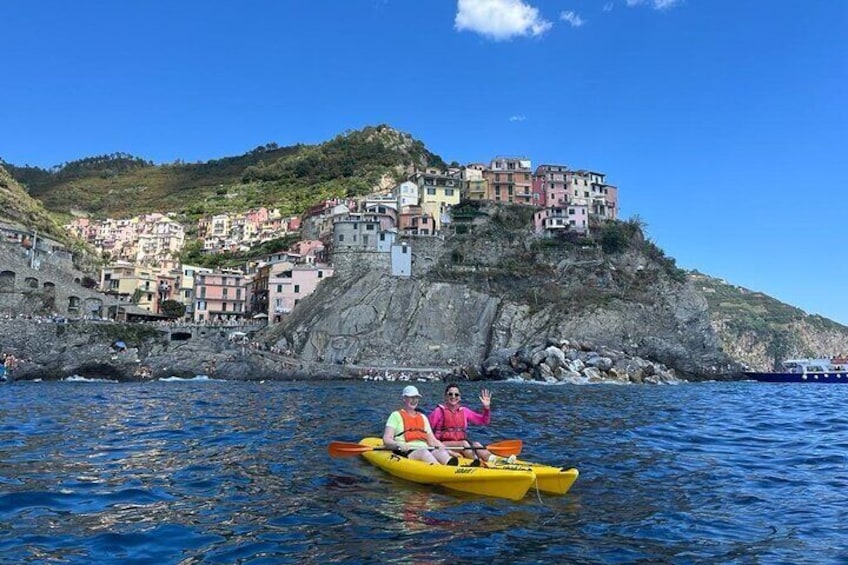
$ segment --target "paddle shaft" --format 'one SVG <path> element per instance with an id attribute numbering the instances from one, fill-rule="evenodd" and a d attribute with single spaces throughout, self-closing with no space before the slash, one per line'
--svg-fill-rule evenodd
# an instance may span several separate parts
<path id="1" fill-rule="evenodd" d="M 352 456 L 371 451 L 392 451 L 396 449 L 406 449 L 410 450 L 425 449 L 432 450 L 440 448 L 428 446 L 415 446 L 404 444 L 399 444 L 395 447 L 362 445 L 357 443 L 334 441 L 327 447 L 330 455 L 339 457 Z M 476 449 L 487 449 L 492 452 L 501 455 L 508 455 L 520 453 L 522 445 L 521 440 L 505 440 L 488 445 L 483 448 L 473 448 Z M 445 446 L 449 449 L 454 450 L 462 450 L 467 448 L 463 446 Z"/>

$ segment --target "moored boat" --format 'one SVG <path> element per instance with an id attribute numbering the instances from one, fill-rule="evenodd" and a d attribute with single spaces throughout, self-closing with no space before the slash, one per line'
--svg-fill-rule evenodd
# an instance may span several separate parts
<path id="1" fill-rule="evenodd" d="M 848 358 L 840 357 L 814 359 L 810 358 L 798 359 L 790 359 L 782 362 L 780 370 L 771 372 L 745 372 L 744 374 L 750 379 L 762 382 L 785 383 L 825 383 L 834 384 L 843 383 L 848 384 Z"/>
<path id="2" fill-rule="evenodd" d="M 415 483 L 436 485 L 456 491 L 519 501 L 536 482 L 536 473 L 529 468 L 515 469 L 438 465 L 433 465 L 399 456 L 391 451 L 382 450 L 363 451 L 362 456 L 371 463 L 392 475 Z M 370 437 L 361 440 L 359 444 L 374 447 L 383 446 L 382 438 Z"/>

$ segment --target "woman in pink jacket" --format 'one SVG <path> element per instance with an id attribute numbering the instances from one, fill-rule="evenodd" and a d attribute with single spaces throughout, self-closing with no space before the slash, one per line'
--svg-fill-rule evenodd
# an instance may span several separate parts
<path id="1" fill-rule="evenodd" d="M 428 418 L 435 437 L 441 441 L 445 446 L 461 447 L 468 446 L 477 448 L 463 450 L 463 455 L 468 458 L 476 459 L 475 464 L 480 465 L 479 461 L 489 461 L 492 454 L 483 448 L 479 442 L 472 442 L 467 439 L 467 428 L 469 424 L 488 425 L 490 421 L 490 415 L 491 393 L 486 389 L 482 389 L 479 397 L 484 411 L 479 413 L 461 405 L 461 393 L 457 384 L 449 384 L 445 390 L 445 402 L 439 405 L 429 414 Z"/>

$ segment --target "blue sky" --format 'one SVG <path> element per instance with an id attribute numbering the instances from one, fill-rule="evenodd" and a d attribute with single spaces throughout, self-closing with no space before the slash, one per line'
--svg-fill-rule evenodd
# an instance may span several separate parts
<path id="1" fill-rule="evenodd" d="M 0 155 L 6 162 L 47 167 L 86 156 L 123 151 L 157 162 L 201 161 L 243 153 L 262 143 L 319 143 L 351 129 L 384 123 L 409 133 L 447 161 L 485 162 L 497 155 L 527 156 L 536 164 L 551 163 L 606 172 L 608 182 L 619 187 L 621 218 L 642 217 L 649 236 L 684 268 L 699 270 L 848 325 L 848 229 L 844 205 L 848 163 L 845 146 L 848 132 L 848 3 L 841 0 L 708 0 L 254 0 L 243 2 L 149 0 L 142 2 L 6 0 L 0 4 L 3 61 L 0 94 Z"/>

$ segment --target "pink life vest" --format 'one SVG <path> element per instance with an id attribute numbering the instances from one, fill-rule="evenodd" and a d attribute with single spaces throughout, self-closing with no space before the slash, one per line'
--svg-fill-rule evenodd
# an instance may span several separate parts
<path id="1" fill-rule="evenodd" d="M 443 418 L 438 428 L 433 432 L 440 441 L 458 441 L 466 439 L 467 421 L 464 408 L 460 407 L 456 412 L 449 410 L 441 403 L 438 407 L 442 412 Z"/>

